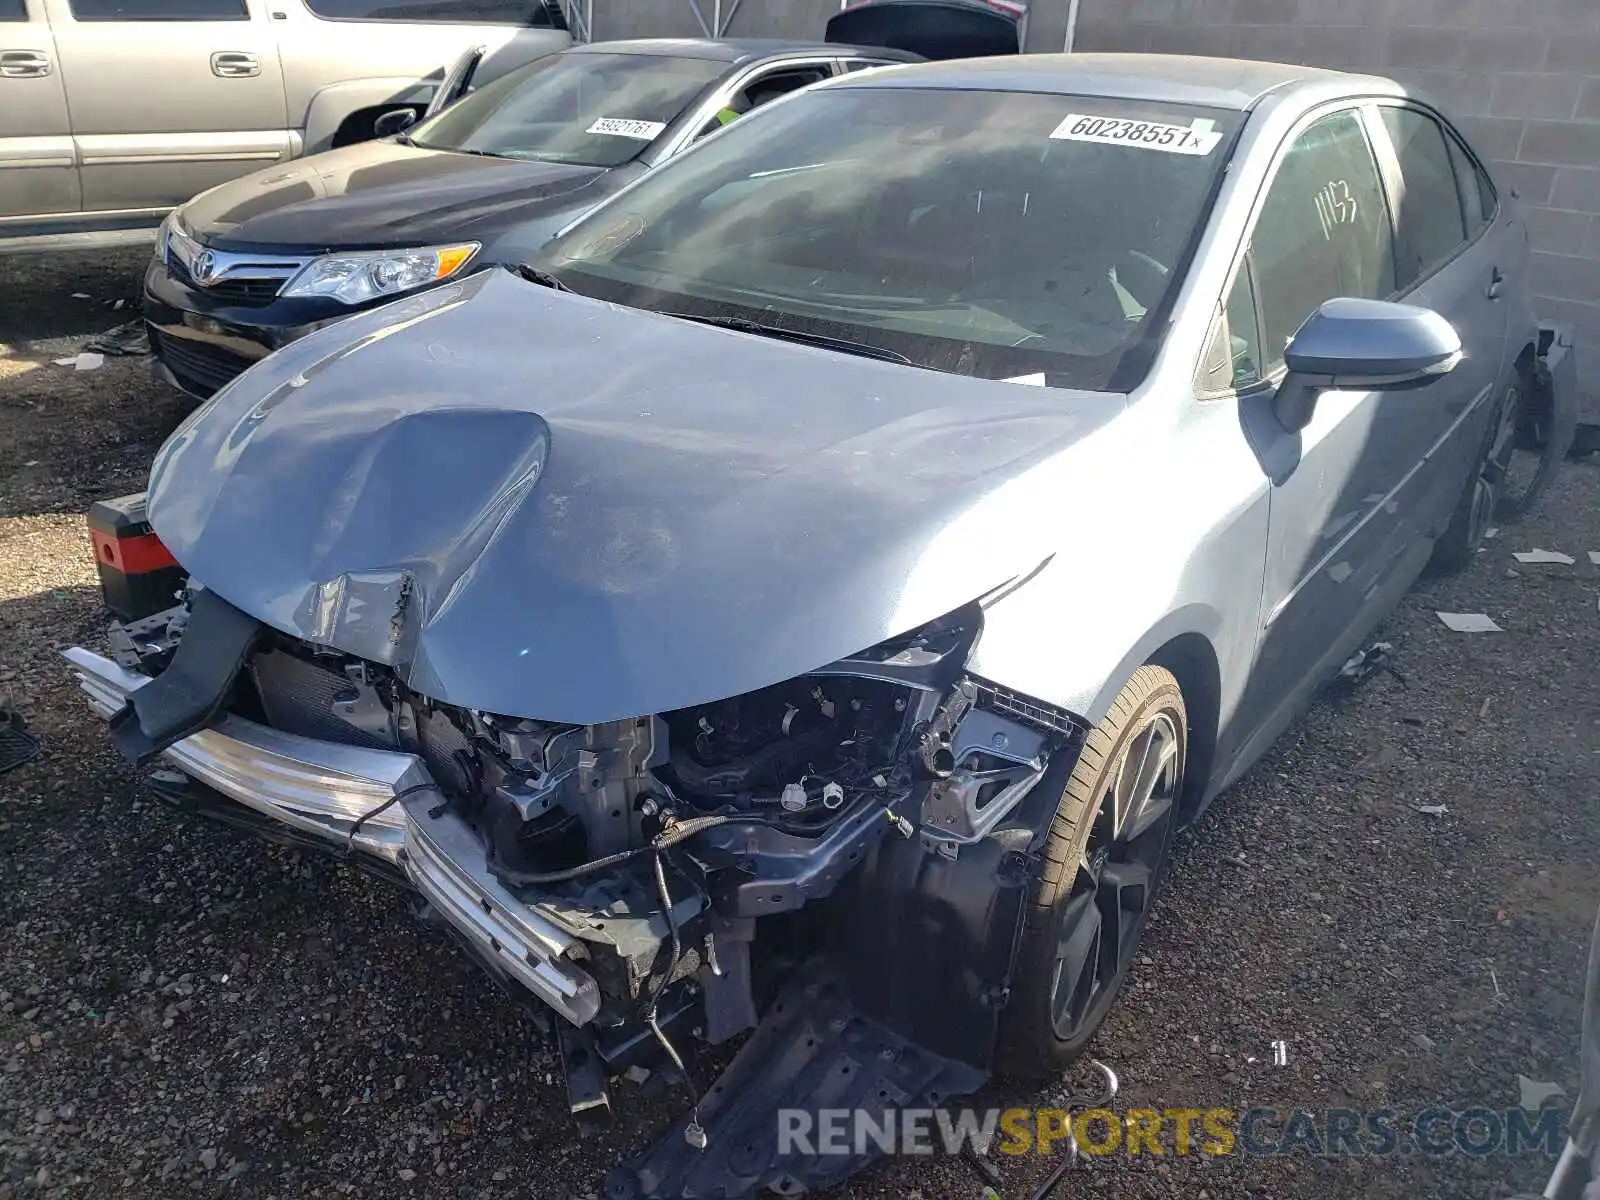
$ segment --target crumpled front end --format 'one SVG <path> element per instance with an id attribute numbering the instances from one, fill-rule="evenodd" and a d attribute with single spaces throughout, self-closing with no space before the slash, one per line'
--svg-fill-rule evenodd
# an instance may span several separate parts
<path id="1" fill-rule="evenodd" d="M 498 977 L 556 1011 L 574 1115 L 588 1122 L 608 1112 L 605 1077 L 637 1064 L 691 1078 L 690 1046 L 723 1043 L 758 1026 L 714 1092 L 693 1099 L 683 1124 L 614 1180 L 615 1195 L 746 1194 L 781 1181 L 825 1185 L 861 1164 L 857 1159 L 797 1160 L 770 1144 L 776 1110 L 806 1095 L 837 1106 L 832 1077 L 916 1104 L 981 1086 L 1008 978 L 1031 849 L 1077 748 L 1081 727 L 1067 714 L 1005 693 L 964 669 L 983 622 L 979 603 L 812 673 L 712 703 L 587 725 L 509 716 L 437 702 L 411 688 L 393 668 L 277 632 L 195 583 L 174 607 L 115 626 L 111 659 L 78 647 L 65 654 L 124 755 L 152 766 L 151 787 L 168 804 L 265 835 L 350 856 L 414 889 L 468 951 Z"/>

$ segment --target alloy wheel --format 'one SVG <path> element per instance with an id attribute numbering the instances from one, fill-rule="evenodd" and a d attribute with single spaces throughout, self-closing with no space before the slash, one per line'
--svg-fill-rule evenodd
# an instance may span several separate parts
<path id="1" fill-rule="evenodd" d="M 1050 1014 L 1056 1037 L 1070 1042 L 1094 1025 L 1099 1010 L 1109 1003 L 1136 950 L 1163 866 L 1182 780 L 1182 741 L 1171 715 L 1156 711 L 1126 744 L 1117 768 L 1109 773 L 1062 915 L 1057 957 L 1052 980 Z"/>

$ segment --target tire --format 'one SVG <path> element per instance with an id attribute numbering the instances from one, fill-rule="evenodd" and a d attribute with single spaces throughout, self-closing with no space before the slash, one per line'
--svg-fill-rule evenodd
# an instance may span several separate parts
<path id="1" fill-rule="evenodd" d="M 1465 569 L 1473 560 L 1490 526 L 1499 514 L 1501 499 L 1497 483 L 1504 468 L 1496 467 L 1496 453 L 1513 454 L 1508 441 L 1513 438 L 1524 391 L 1520 373 L 1501 393 L 1493 409 L 1447 527 L 1434 546 L 1427 569 L 1434 574 L 1454 573 Z"/>
<path id="2" fill-rule="evenodd" d="M 1183 782 L 1188 736 L 1184 699 L 1175 677 L 1163 668 L 1147 666 L 1136 671 L 1101 723 L 1089 732 L 1063 793 L 1042 851 L 1042 868 L 1027 912 L 1010 999 L 1002 1019 L 998 1058 L 1001 1069 L 1014 1076 L 1038 1078 L 1056 1074 L 1076 1057 L 1098 1029 L 1124 981 L 1166 869 Z M 1115 784 L 1124 800 L 1134 797 L 1146 752 L 1158 761 L 1147 797 L 1128 807 L 1119 823 L 1114 805 L 1105 804 Z"/>
<path id="3" fill-rule="evenodd" d="M 1496 515 L 1503 521 L 1516 521 L 1529 514 L 1549 487 L 1573 443 L 1577 429 L 1577 412 L 1569 397 L 1559 396 L 1543 360 L 1534 363 L 1519 379 L 1521 398 L 1509 446 L 1495 448 L 1496 466 L 1505 476 L 1499 487 Z"/>

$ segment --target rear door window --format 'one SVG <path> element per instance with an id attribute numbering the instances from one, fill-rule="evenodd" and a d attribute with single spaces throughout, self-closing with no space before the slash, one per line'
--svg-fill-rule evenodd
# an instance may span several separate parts
<path id="1" fill-rule="evenodd" d="M 505 24 L 560 29 L 566 29 L 566 22 L 555 0 L 307 0 L 308 7 L 319 17 L 335 20 L 357 20 L 462 24 Z"/>
<path id="2" fill-rule="evenodd" d="M 25 0 L 0 0 L 0 22 L 13 21 L 27 21 L 27 13 L 25 7 Z"/>
<path id="3" fill-rule="evenodd" d="M 107 21 L 246 21 L 250 18 L 244 0 L 70 0 L 69 9 L 75 20 L 84 22 Z"/>
<path id="4" fill-rule="evenodd" d="M 1320 118 L 1295 138 L 1271 184 L 1252 237 L 1256 290 L 1264 328 L 1259 367 L 1268 374 L 1282 362 L 1285 347 L 1296 331 L 1324 301 L 1337 297 L 1385 299 L 1395 291 L 1394 251 L 1387 206 L 1373 153 L 1356 110 L 1345 110 Z"/>
<path id="5" fill-rule="evenodd" d="M 1472 237 L 1493 221 L 1498 208 L 1498 199 L 1492 183 L 1484 170 L 1471 156 L 1457 137 L 1450 134 L 1447 138 L 1453 168 L 1462 200 L 1467 236 Z"/>
<path id="6" fill-rule="evenodd" d="M 1455 253 L 1468 236 L 1461 194 L 1443 130 L 1431 116 L 1417 109 L 1384 106 L 1380 112 L 1399 163 L 1402 186 L 1394 198 L 1397 285 L 1403 290 Z"/>

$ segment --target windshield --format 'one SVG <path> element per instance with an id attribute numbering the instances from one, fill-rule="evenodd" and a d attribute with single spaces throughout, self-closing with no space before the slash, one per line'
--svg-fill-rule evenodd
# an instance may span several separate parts
<path id="1" fill-rule="evenodd" d="M 511 72 L 468 94 L 410 132 L 414 144 L 434 148 L 614 168 L 637 157 L 706 87 L 726 71 L 725 62 L 656 55 L 581 52 L 551 55 Z"/>
<path id="2" fill-rule="evenodd" d="M 635 306 L 706 318 L 732 317 L 888 350 L 921 366 L 992 379 L 1045 372 L 1053 385 L 1123 391 L 1147 370 L 1165 303 L 1181 272 L 1239 120 L 1238 113 L 1185 106 L 1040 94 L 825 87 L 746 118 L 652 175 L 547 246 L 536 264 L 577 291 Z"/>

